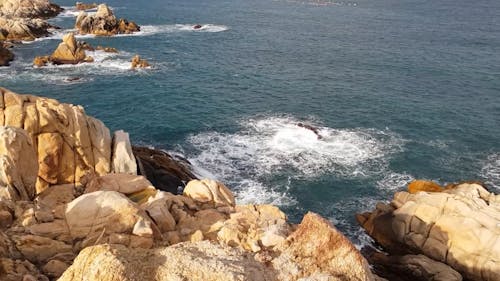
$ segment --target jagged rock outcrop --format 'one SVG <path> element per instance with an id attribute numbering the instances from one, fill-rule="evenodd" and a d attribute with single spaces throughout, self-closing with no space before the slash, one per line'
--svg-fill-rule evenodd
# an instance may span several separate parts
<path id="1" fill-rule="evenodd" d="M 285 243 L 279 247 L 280 256 L 272 261 L 274 268 L 279 269 L 278 280 L 298 280 L 302 278 L 310 278 L 314 280 L 373 280 L 373 276 L 370 270 L 367 262 L 351 242 L 334 227 L 331 223 L 314 213 L 308 213 L 304 217 L 297 230 L 287 237 Z"/>
<path id="2" fill-rule="evenodd" d="M 27 95 L 19 95 L 0 87 L 0 126 L 10 126 L 24 129 L 29 134 L 36 149 L 39 166 L 37 184 L 37 193 L 52 185 L 71 183 L 72 184 L 79 183 L 82 177 L 88 174 L 94 173 L 98 175 L 104 175 L 110 172 L 111 166 L 111 138 L 109 130 L 101 121 L 86 115 L 83 107 L 66 104 L 62 104 L 54 100 Z"/>
<path id="3" fill-rule="evenodd" d="M 358 221 L 370 236 L 391 253 L 399 254 L 414 253 L 421 253 L 433 259 L 447 264 L 471 280 L 500 280 L 500 274 L 500 220 L 500 196 L 489 192 L 479 184 L 473 183 L 464 183 L 451 186 L 440 192 L 419 192 L 412 194 L 405 192 L 396 193 L 393 200 L 390 204 L 379 203 L 374 211 L 370 213 L 365 213 L 357 216 Z"/>
<path id="4" fill-rule="evenodd" d="M 113 137 L 112 160 L 112 171 L 115 173 L 125 173 L 133 175 L 137 175 L 137 167 L 136 160 L 132 151 L 132 147 L 130 143 L 129 134 L 123 131 L 124 130 L 120 130 L 115 132 Z"/>
<path id="5" fill-rule="evenodd" d="M 47 0 L 0 0 L 0 15 L 5 16 L 21 18 L 49 18 L 57 16 L 63 9 L 59 6 L 50 2 Z"/>
<path id="6" fill-rule="evenodd" d="M 117 19 L 111 10 L 108 6 L 104 4 L 100 4 L 97 8 L 97 12 L 94 14 L 89 14 L 82 11 L 78 16 L 76 20 L 75 28 L 78 29 L 80 34 L 93 34 L 103 36 L 109 36 L 117 34 L 127 34 L 135 32 L 140 31 L 140 27 L 136 23 L 128 21 L 124 19 Z"/>
<path id="7" fill-rule="evenodd" d="M 98 4 L 96 3 L 90 3 L 76 2 L 75 6 L 77 10 L 82 11 L 93 9 L 97 8 Z"/>
<path id="8" fill-rule="evenodd" d="M 54 27 L 42 19 L 20 18 L 13 18 L 2 16 L 0 16 L 0 36 L 6 40 L 20 40 L 31 41 L 37 38 L 42 37 L 48 36 L 50 34 L 49 29 Z"/>
<path id="9" fill-rule="evenodd" d="M 191 180 L 186 186 L 183 192 L 184 195 L 188 197 L 201 204 L 209 206 L 215 208 L 223 206 L 230 206 L 234 207 L 235 203 L 235 199 L 231 192 L 226 186 L 221 183 L 214 180 L 208 179 L 204 179 L 202 180 Z"/>
<path id="10" fill-rule="evenodd" d="M 132 58 L 131 63 L 131 67 L 132 69 L 139 68 L 146 68 L 151 66 L 146 60 L 142 59 L 141 59 L 139 55 L 136 55 Z"/>
<path id="11" fill-rule="evenodd" d="M 125 247 L 117 245 L 101 245 L 87 248 L 82 251 L 73 264 L 63 275 L 59 281 L 92 281 L 97 280 L 118 281 L 126 280 L 131 281 L 148 280 L 152 281 L 169 280 L 214 281 L 238 281 L 243 280 L 268 281 L 275 280 L 273 269 L 255 260 L 253 256 L 240 250 L 211 243 L 206 241 L 193 243 L 189 242 L 150 250 L 131 250 Z"/>
<path id="12" fill-rule="evenodd" d="M 132 146 L 132 150 L 137 160 L 138 174 L 145 176 L 157 189 L 170 192 L 170 193 L 177 194 L 179 187 L 183 188 L 189 181 L 197 178 L 191 171 L 191 165 L 187 160 L 174 155 L 170 155 L 166 152 L 145 147 Z"/>
<path id="13" fill-rule="evenodd" d="M 11 61 L 15 60 L 14 59 L 14 55 L 9 49 L 4 46 L 4 44 L 0 43 L 0 66 L 9 66 Z"/>
<path id="14" fill-rule="evenodd" d="M 35 147 L 30 136 L 23 129 L 12 127 L 6 127 L 0 126 L 0 200 L 3 199 L 15 201 L 20 200 L 30 200 L 34 199 L 36 192 L 35 186 L 38 172 L 38 164 Z"/>
<path id="15" fill-rule="evenodd" d="M 86 55 L 84 48 L 85 48 L 85 43 L 77 42 L 73 33 L 69 33 L 63 36 L 62 42 L 58 46 L 54 52 L 49 56 L 35 57 L 33 64 L 36 66 L 43 66 L 50 62 L 57 65 L 62 64 L 76 64 L 84 62 L 93 62 L 93 58 Z"/>

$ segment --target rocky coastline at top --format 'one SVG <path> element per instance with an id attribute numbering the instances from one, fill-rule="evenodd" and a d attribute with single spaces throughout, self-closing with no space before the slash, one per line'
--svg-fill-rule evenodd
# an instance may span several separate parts
<path id="1" fill-rule="evenodd" d="M 64 10 L 63 8 L 46 0 L 0 0 L 0 66 L 8 66 L 15 57 L 11 49 L 23 41 L 32 41 L 38 38 L 49 36 L 55 30 L 60 29 L 45 20 L 55 17 Z M 121 18 L 117 18 L 109 7 L 105 4 L 88 4 L 77 2 L 75 7 L 80 12 L 76 18 L 74 27 L 77 33 L 81 35 L 90 34 L 97 36 L 111 36 L 119 34 L 129 34 L 140 31 L 140 26 L 134 22 Z M 83 55 L 82 50 L 76 44 L 72 45 L 70 41 L 76 41 L 73 39 L 67 40 L 63 39 L 64 46 L 59 46 L 52 56 L 40 56 L 34 58 L 34 65 L 39 67 L 47 65 L 49 63 L 56 64 L 75 64 L 85 62 L 94 62 L 91 58 Z M 131 59 L 131 68 L 141 68 L 150 67 L 149 63 L 137 56 Z M 90 9 L 96 9 L 96 11 L 91 13 L 87 12 Z M 79 42 L 81 45 L 85 42 Z"/>

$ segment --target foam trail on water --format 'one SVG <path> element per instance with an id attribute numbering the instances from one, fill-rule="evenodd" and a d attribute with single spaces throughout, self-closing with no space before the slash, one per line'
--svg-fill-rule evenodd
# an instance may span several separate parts
<path id="1" fill-rule="evenodd" d="M 188 140 L 199 152 L 190 159 L 211 172 L 223 181 L 231 184 L 236 191 L 239 199 L 245 202 L 262 203 L 262 199 L 266 198 L 265 202 L 273 201 L 280 201 L 293 204 L 294 200 L 288 201 L 283 199 L 289 196 L 287 190 L 287 184 L 272 184 L 268 186 L 264 182 L 277 175 L 288 175 L 293 179 L 314 178 L 326 174 L 333 174 L 339 177 L 364 177 L 383 173 L 386 171 L 388 155 L 402 150 L 403 140 L 393 133 L 370 129 L 337 129 L 320 126 L 316 126 L 320 138 L 311 130 L 297 125 L 299 121 L 292 117 L 267 117 L 256 119 L 252 119 L 241 122 L 241 130 L 233 134 L 214 132 L 206 132 L 190 136 Z M 259 192 L 268 192 L 258 196 Z"/>
<path id="2" fill-rule="evenodd" d="M 411 175 L 404 173 L 403 174 L 394 172 L 389 172 L 391 173 L 386 174 L 383 179 L 379 180 L 376 184 L 379 189 L 382 190 L 389 191 L 393 191 L 402 189 L 406 188 L 409 183 L 414 180 L 416 179 Z"/>
<path id="3" fill-rule="evenodd" d="M 484 163 L 482 168 L 481 171 L 481 176 L 485 179 L 485 183 L 489 186 L 494 188 L 497 192 L 500 191 L 500 153 L 494 153 L 490 155 L 489 155 Z"/>

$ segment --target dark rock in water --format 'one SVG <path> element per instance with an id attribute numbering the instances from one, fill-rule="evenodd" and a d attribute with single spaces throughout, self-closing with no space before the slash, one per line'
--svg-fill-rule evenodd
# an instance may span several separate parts
<path id="1" fill-rule="evenodd" d="M 202 25 L 198 24 L 196 25 L 195 26 L 194 24 L 193 29 L 198 29 L 202 28 Z"/>
<path id="2" fill-rule="evenodd" d="M 13 59 L 14 59 L 14 55 L 9 49 L 5 48 L 3 44 L 0 43 L 0 66 L 8 66 Z"/>
<path id="3" fill-rule="evenodd" d="M 322 137 L 319 133 L 319 130 L 315 127 L 311 125 L 301 123 L 297 123 L 297 126 L 307 129 L 315 133 L 319 141 L 320 140 L 322 139 Z"/>
<path id="4" fill-rule="evenodd" d="M 177 156 L 172 156 L 165 152 L 160 150 L 134 146 L 132 148 L 138 164 L 138 174 L 143 175 L 158 189 L 176 194 L 178 193 L 179 187 L 184 187 L 190 180 L 198 178 L 190 171 L 191 165 L 188 160 Z"/>

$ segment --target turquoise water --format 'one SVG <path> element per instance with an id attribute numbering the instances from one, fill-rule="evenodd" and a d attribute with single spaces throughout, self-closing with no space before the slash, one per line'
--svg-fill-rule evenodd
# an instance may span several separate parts
<path id="1" fill-rule="evenodd" d="M 123 129 L 130 132 L 133 142 L 182 153 L 206 174 L 219 178 L 234 190 L 240 203 L 272 203 L 280 205 L 293 221 L 299 221 L 305 210 L 315 211 L 330 219 L 358 243 L 363 239 L 354 220 L 354 213 L 372 208 L 377 200 L 387 200 L 414 178 L 432 179 L 444 183 L 468 179 L 486 180 L 489 188 L 498 192 L 500 186 L 500 4 L 497 0 L 467 1 L 460 0 L 428 1 L 393 0 L 340 2 L 322 1 L 276 1 L 266 0 L 244 1 L 177 1 L 153 0 L 145 4 L 139 1 L 107 1 L 117 15 L 138 22 L 143 30 L 139 35 L 110 38 L 82 38 L 92 44 L 116 47 L 123 52 L 118 55 L 94 53 L 96 64 L 40 69 L 31 68 L 31 62 L 35 55 L 48 54 L 59 44 L 60 32 L 51 38 L 20 46 L 15 50 L 17 59 L 10 68 L 0 68 L 0 84 L 15 91 L 53 97 L 65 102 L 84 105 L 88 113 L 104 121 L 112 130 Z M 153 64 L 153 68 L 139 71 L 128 70 L 130 57 L 138 53 Z M 50 21 L 66 30 L 74 25 L 74 14 L 66 13 Z M 323 138 L 319 140 L 312 132 L 297 126 L 297 121 L 317 126 Z M 198 23 L 206 25 L 201 31 L 193 31 L 191 26 Z M 70 8 L 74 1 L 55 1 Z M 77 76 L 81 80 L 68 82 Z"/>

